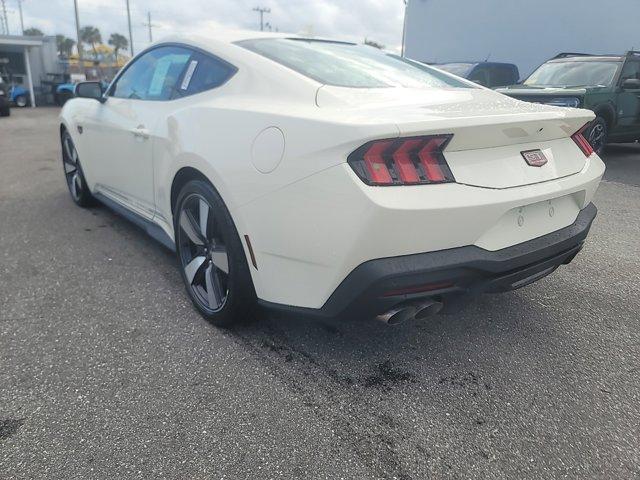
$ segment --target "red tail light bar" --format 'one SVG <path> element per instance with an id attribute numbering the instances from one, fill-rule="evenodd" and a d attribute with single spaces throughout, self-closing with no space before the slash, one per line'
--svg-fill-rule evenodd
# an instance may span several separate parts
<path id="1" fill-rule="evenodd" d="M 585 131 L 588 129 L 591 124 L 591 121 L 585 125 L 577 132 L 571 136 L 572 139 L 584 154 L 587 157 L 591 156 L 594 152 L 593 148 L 589 142 L 584 135 Z"/>
<path id="2" fill-rule="evenodd" d="M 349 155 L 348 162 L 356 173 L 366 184 L 380 186 L 429 184 L 438 183 L 454 182 L 455 180 L 443 155 L 443 151 L 453 135 L 435 135 L 378 140 L 367 143 Z"/>

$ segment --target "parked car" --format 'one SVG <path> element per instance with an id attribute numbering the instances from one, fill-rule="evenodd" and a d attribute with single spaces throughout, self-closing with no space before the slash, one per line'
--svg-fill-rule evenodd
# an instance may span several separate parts
<path id="1" fill-rule="evenodd" d="M 464 293 L 508 291 L 532 283 L 571 261 L 581 249 L 597 210 L 591 202 L 605 168 L 581 133 L 594 117 L 593 112 L 523 103 L 424 65 L 419 66 L 368 46 L 252 31 L 221 34 L 220 38 L 176 37 L 150 46 L 127 64 L 104 93 L 98 81 L 77 84 L 75 99 L 64 106 L 59 120 L 64 174 L 72 200 L 84 208 L 97 199 L 144 228 L 152 236 L 176 252 L 186 290 L 198 312 L 218 326 L 245 319 L 257 304 L 295 314 L 329 317 L 375 316 L 390 324 L 435 313 L 454 296 Z"/>
<path id="2" fill-rule="evenodd" d="M 21 76 L 11 75 L 5 72 L 0 77 L 0 81 L 1 81 L 8 86 L 8 93 L 7 97 L 12 104 L 19 107 L 26 107 L 29 103 L 29 91 L 19 83 Z"/>
<path id="3" fill-rule="evenodd" d="M 602 153 L 606 144 L 610 142 L 632 142 L 640 140 L 640 52 L 631 51 L 624 55 L 594 55 L 574 53 L 562 53 L 540 66 L 520 85 L 513 85 L 498 91 L 517 99 L 556 106 L 584 108 L 591 110 L 596 114 L 596 118 L 587 133 L 587 138 L 598 154 Z"/>
<path id="4" fill-rule="evenodd" d="M 514 84 L 519 81 L 519 72 L 517 66 L 511 63 L 489 62 L 459 62 L 457 63 L 452 63 L 434 64 L 435 67 L 461 77 L 472 81 L 483 86 L 490 88 L 502 87 Z"/>
<path id="5" fill-rule="evenodd" d="M 0 116 L 7 117 L 5 116 L 10 116 L 9 88 L 7 84 L 3 82 L 0 77 Z"/>

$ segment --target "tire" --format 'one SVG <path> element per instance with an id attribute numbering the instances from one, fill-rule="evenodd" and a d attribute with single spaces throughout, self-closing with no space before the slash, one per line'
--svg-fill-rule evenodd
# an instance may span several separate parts
<path id="1" fill-rule="evenodd" d="M 85 208 L 96 204 L 96 202 L 89 189 L 84 175 L 76 149 L 69 133 L 65 130 L 61 136 L 61 142 L 63 170 L 68 189 L 72 199 L 78 206 Z"/>
<path id="2" fill-rule="evenodd" d="M 8 106 L 0 110 L 0 117 L 6 117 L 10 116 L 10 109 Z"/>
<path id="3" fill-rule="evenodd" d="M 179 192 L 174 210 L 174 227 L 177 259 L 186 290 L 195 307 L 205 319 L 217 326 L 226 327 L 251 320 L 257 304 L 256 295 L 244 250 L 231 216 L 222 199 L 215 189 L 207 181 L 196 179 L 185 184 Z"/>
<path id="4" fill-rule="evenodd" d="M 56 94 L 55 100 L 57 105 L 60 106 L 64 106 L 65 103 L 70 99 L 74 97 L 74 95 L 68 92 L 63 92 Z"/>
<path id="5" fill-rule="evenodd" d="M 590 127 L 587 135 L 587 139 L 593 148 L 596 154 L 600 156 L 603 154 L 608 140 L 608 126 L 606 121 L 603 117 L 597 116 L 593 121 Z"/>
<path id="6" fill-rule="evenodd" d="M 29 102 L 28 101 L 26 96 L 24 95 L 19 95 L 14 99 L 16 106 L 17 106 L 22 108 L 27 106 Z"/>

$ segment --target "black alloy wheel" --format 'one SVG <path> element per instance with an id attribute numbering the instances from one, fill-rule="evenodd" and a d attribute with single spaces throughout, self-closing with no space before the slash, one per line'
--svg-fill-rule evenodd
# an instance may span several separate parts
<path id="1" fill-rule="evenodd" d="M 608 138 L 608 129 L 607 124 L 604 118 L 598 116 L 592 123 L 588 133 L 587 139 L 591 145 L 596 154 L 601 156 L 604 151 Z"/>
<path id="2" fill-rule="evenodd" d="M 65 130 L 61 136 L 62 148 L 62 156 L 64 172 L 67 185 L 72 198 L 75 203 L 82 207 L 86 207 L 93 204 L 94 200 L 88 188 L 80 163 L 79 156 L 69 133 Z"/>
<path id="3" fill-rule="evenodd" d="M 217 325 L 227 326 L 249 318 L 255 304 L 255 294 L 243 248 L 229 213 L 217 192 L 207 183 L 201 180 L 193 180 L 185 185 L 179 194 L 174 215 L 174 223 L 177 255 L 186 289 L 195 306 L 206 319 Z"/>

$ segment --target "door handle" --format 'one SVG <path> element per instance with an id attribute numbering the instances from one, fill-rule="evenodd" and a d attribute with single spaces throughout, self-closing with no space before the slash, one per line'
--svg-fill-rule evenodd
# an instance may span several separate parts
<path id="1" fill-rule="evenodd" d="M 135 137 L 144 139 L 148 139 L 150 135 L 150 133 L 148 129 L 144 128 L 145 127 L 141 125 L 137 127 L 130 130 L 130 131 Z"/>

